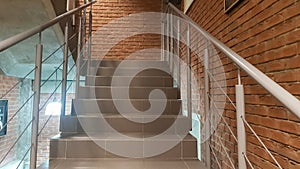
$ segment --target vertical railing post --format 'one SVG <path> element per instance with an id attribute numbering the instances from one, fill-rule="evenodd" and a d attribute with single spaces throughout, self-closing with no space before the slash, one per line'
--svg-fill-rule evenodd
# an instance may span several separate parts
<path id="1" fill-rule="evenodd" d="M 89 28 L 88 39 L 89 37 L 88 42 L 88 68 L 87 66 L 88 70 L 88 75 L 90 75 L 91 60 L 92 50 L 92 6 L 90 6 L 89 19 Z"/>
<path id="2" fill-rule="evenodd" d="M 65 29 L 65 35 L 64 42 L 65 40 L 64 51 L 63 65 L 62 76 L 62 82 L 61 99 L 61 127 L 62 125 L 62 120 L 65 115 L 66 101 L 66 94 L 67 82 L 68 64 L 68 45 L 69 47 L 68 38 L 68 30 L 69 32 L 68 26 L 68 22 L 66 22 Z"/>
<path id="3" fill-rule="evenodd" d="M 180 37 L 181 33 L 180 18 L 178 16 L 177 25 L 177 29 L 178 27 L 177 34 L 177 42 L 178 40 L 177 47 L 177 53 L 178 57 L 177 66 L 178 67 L 177 70 L 177 85 L 180 90 L 181 84 L 181 60 L 180 45 L 181 41 Z"/>
<path id="4" fill-rule="evenodd" d="M 169 63 L 170 46 L 170 34 L 169 30 L 171 28 L 169 28 L 170 26 L 169 7 L 167 11 L 167 16 L 166 20 L 167 24 L 166 33 L 167 37 L 166 42 L 166 51 L 167 49 L 166 57 L 166 61 Z"/>
<path id="5" fill-rule="evenodd" d="M 161 57 L 161 61 L 165 61 L 165 55 L 164 57 L 165 53 L 165 35 L 164 37 L 165 33 L 165 15 L 163 12 L 162 19 L 162 28 L 161 33 L 162 31 L 161 35 L 162 33 L 161 40 L 162 46 Z"/>
<path id="6" fill-rule="evenodd" d="M 246 152 L 246 133 L 244 123 L 242 119 L 243 118 L 245 117 L 245 109 L 244 92 L 244 88 L 241 82 L 240 70 L 238 68 L 238 85 L 236 85 L 236 97 L 237 123 L 237 128 L 238 150 L 238 167 L 239 169 L 243 169 L 246 168 L 246 162 L 244 156 L 244 155 Z"/>
<path id="7" fill-rule="evenodd" d="M 209 140 L 210 134 L 210 98 L 209 100 L 210 89 L 209 70 L 209 54 L 208 45 L 207 45 L 204 51 L 204 100 L 205 118 L 206 118 L 205 123 L 207 124 L 204 131 L 206 136 L 205 139 L 207 139 L 205 142 L 205 155 L 204 153 L 205 158 L 205 162 L 206 166 L 208 169 L 211 167 L 210 152 L 210 138 Z"/>
<path id="8" fill-rule="evenodd" d="M 172 69 L 174 69 L 173 65 L 174 65 L 174 40 L 173 35 L 174 37 L 174 26 L 173 22 L 174 20 L 172 12 L 172 10 L 170 10 L 170 39 L 171 37 L 170 42 L 170 59 L 169 57 L 170 63 L 170 72 L 173 77 L 174 70 Z"/>
<path id="9" fill-rule="evenodd" d="M 79 23 L 78 36 L 77 51 L 76 68 L 76 85 L 75 98 L 78 99 L 78 96 L 80 84 L 80 74 L 81 68 L 80 70 L 81 66 L 81 44 L 82 28 L 82 21 L 80 17 L 79 19 Z"/>
<path id="10" fill-rule="evenodd" d="M 191 83 L 192 85 L 191 78 L 191 73 L 192 69 L 191 64 L 191 41 L 190 30 L 190 26 L 188 23 L 187 28 L 187 109 L 188 117 L 192 120 L 192 96 Z M 192 126 L 192 122 L 191 120 L 190 123 L 190 129 Z"/>
<path id="11" fill-rule="evenodd" d="M 36 167 L 37 157 L 38 137 L 39 116 L 40 93 L 41 76 L 42 66 L 42 58 L 43 46 L 41 43 L 41 32 L 39 35 L 39 44 L 37 44 L 36 49 L 36 56 L 35 65 L 36 69 L 35 69 L 34 88 L 34 99 L 33 106 L 32 125 L 31 145 L 30 160 L 30 169 L 35 169 Z"/>

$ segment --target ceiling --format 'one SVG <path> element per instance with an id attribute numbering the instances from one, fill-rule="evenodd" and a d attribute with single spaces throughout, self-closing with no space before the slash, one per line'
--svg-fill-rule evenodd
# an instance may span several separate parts
<path id="1" fill-rule="evenodd" d="M 50 0 L 2 0 L 0 7 L 0 41 L 12 36 L 49 21 L 49 19 L 55 17 L 55 13 L 52 6 Z M 0 69 L 5 75 L 23 78 L 24 76 L 34 68 L 35 62 L 35 47 L 38 42 L 38 34 L 0 53 Z M 46 30 L 42 34 L 43 54 L 43 58 L 47 57 L 53 52 L 60 47 L 63 41 L 63 34 L 58 24 Z M 59 49 L 43 66 L 42 79 L 46 79 L 55 69 L 62 61 L 63 54 L 63 50 Z M 34 78 L 33 72 L 30 76 L 30 78 Z M 55 79 L 55 75 L 54 77 L 51 79 Z"/>

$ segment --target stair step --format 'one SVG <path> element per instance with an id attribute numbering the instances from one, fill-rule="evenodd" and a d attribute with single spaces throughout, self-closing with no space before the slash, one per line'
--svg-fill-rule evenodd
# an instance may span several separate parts
<path id="1" fill-rule="evenodd" d="M 118 93 L 118 99 L 126 99 L 126 97 L 132 99 L 147 99 L 152 91 L 157 89 L 163 91 L 163 92 L 167 98 L 168 99 L 179 99 L 180 97 L 179 93 L 177 88 L 167 87 L 122 87 L 99 86 L 95 87 L 80 87 L 79 90 L 79 99 L 97 98 L 98 99 L 112 99 L 112 91 Z"/>
<path id="2" fill-rule="evenodd" d="M 169 69 L 170 68 L 161 68 L 159 69 L 151 68 L 143 70 L 140 68 L 119 68 L 117 69 L 113 67 L 101 67 L 97 68 L 90 68 L 90 73 L 91 75 L 104 76 L 163 76 L 168 77 L 170 76 Z"/>
<path id="3" fill-rule="evenodd" d="M 91 66 L 94 67 L 118 67 L 121 62 L 122 64 L 122 68 L 123 66 L 126 67 L 167 67 L 168 65 L 168 63 L 164 61 L 158 61 L 140 60 L 122 60 L 124 61 L 116 60 L 92 60 L 91 62 Z"/>
<path id="4" fill-rule="evenodd" d="M 168 130 L 168 133 L 179 134 L 186 133 L 191 129 L 187 127 L 190 126 L 191 121 L 192 120 L 184 116 L 164 115 L 157 118 L 154 116 L 137 115 L 129 114 L 129 120 L 120 115 L 106 115 L 95 114 L 88 116 L 66 116 L 62 118 L 61 133 L 83 133 L 88 132 L 86 133 L 95 132 L 111 132 L 116 131 L 122 133 L 126 132 L 155 133 L 162 133 Z"/>
<path id="5" fill-rule="evenodd" d="M 72 114 L 81 115 L 86 115 L 90 113 L 95 113 L 100 112 L 104 114 L 109 113 L 118 114 L 120 113 L 116 107 L 115 104 L 117 104 L 120 111 L 121 109 L 123 114 L 124 113 L 133 113 L 137 110 L 141 112 L 146 113 L 149 108 L 150 110 L 150 100 L 152 104 L 153 103 L 152 107 L 153 107 L 151 114 L 157 113 L 167 115 L 176 115 L 181 114 L 181 100 L 173 99 L 163 100 L 159 99 L 129 99 L 131 100 L 125 99 L 93 99 L 95 100 L 89 99 L 75 99 L 73 100 L 72 109 Z M 164 100 L 165 101 L 166 101 L 166 107 L 164 108 L 160 106 Z M 132 106 L 129 106 L 130 104 L 134 106 L 135 109 L 132 108 Z"/>
<path id="6" fill-rule="evenodd" d="M 155 160 L 151 159 L 133 159 L 115 158 L 105 159 L 107 158 L 100 159 L 88 158 L 83 159 L 54 159 L 47 161 L 36 169 L 65 169 L 70 168 L 75 169 L 95 169 L 100 167 L 102 169 L 208 169 L 202 162 L 197 159 L 176 160 L 160 159 Z"/>
<path id="7" fill-rule="evenodd" d="M 114 77 L 114 84 L 112 85 L 119 86 L 128 86 L 129 83 L 131 85 L 129 86 L 133 86 L 152 87 L 172 87 L 173 85 L 173 81 L 172 77 L 166 76 L 138 76 L 134 77 L 130 76 L 113 76 L 115 77 L 107 76 L 87 76 L 86 81 L 86 85 L 89 86 L 111 86 L 112 84 L 112 80 Z"/>
<path id="8" fill-rule="evenodd" d="M 84 134 L 78 134 L 62 136 L 60 135 L 52 138 L 50 144 L 50 159 L 67 159 L 76 158 L 80 159 L 85 158 L 122 158 L 124 152 L 125 158 L 128 153 L 134 156 L 139 157 L 159 159 L 197 159 L 197 141 L 193 136 L 189 135 L 183 138 L 178 135 L 167 135 L 163 138 L 159 138 L 155 139 L 154 135 L 151 133 L 127 133 L 126 135 L 128 139 L 124 139 L 124 136 L 116 134 L 110 133 L 97 133 L 90 137 Z M 174 147 L 160 155 L 150 157 L 153 150 L 157 144 L 160 145 L 170 145 L 174 144 Z M 114 154 L 108 151 L 115 149 L 121 151 L 121 156 Z"/>

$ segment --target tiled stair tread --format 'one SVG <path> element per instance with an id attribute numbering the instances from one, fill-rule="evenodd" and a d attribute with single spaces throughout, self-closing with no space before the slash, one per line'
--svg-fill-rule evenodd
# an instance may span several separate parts
<path id="1" fill-rule="evenodd" d="M 121 101 L 123 100 L 138 101 L 148 101 L 152 100 L 157 101 L 162 101 L 166 99 L 112 99 L 114 100 L 110 99 L 76 99 L 76 101 L 90 101 L 99 100 L 110 101 L 114 101 L 112 100 L 116 101 L 121 100 Z M 181 99 L 168 99 L 168 101 L 181 101 Z"/>
<path id="2" fill-rule="evenodd" d="M 107 113 L 103 114 L 100 116 L 99 117 L 99 113 L 90 113 L 88 116 L 84 115 L 68 116 L 71 117 L 96 117 L 100 118 L 98 117 L 109 118 L 123 118 L 125 117 L 120 114 L 112 113 Z M 148 114 L 141 114 L 143 115 L 139 114 L 132 113 L 128 113 L 127 112 L 126 117 L 137 118 L 150 118 L 157 117 L 156 115 Z M 188 118 L 188 117 L 181 115 L 160 115 L 159 118 Z M 67 115 L 66 117 L 68 117 Z"/>
<path id="3" fill-rule="evenodd" d="M 79 168 L 84 169 L 91 168 L 112 169 L 120 169 L 125 167 L 126 165 L 126 169 L 130 168 L 131 169 L 207 169 L 204 164 L 200 161 L 196 160 L 175 160 L 145 159 L 108 159 L 102 158 L 104 159 L 82 159 L 78 160 L 70 159 L 64 160 L 66 159 L 53 159 L 48 161 L 44 163 L 36 169 L 77 169 Z"/>
<path id="4" fill-rule="evenodd" d="M 96 132 L 94 133 L 89 133 L 89 136 L 85 133 L 64 134 L 60 134 L 55 136 L 50 139 L 53 141 L 87 141 L 91 140 L 91 136 L 94 140 L 117 140 L 124 139 L 124 137 L 122 136 L 128 136 L 127 141 L 130 140 L 135 141 L 135 139 L 148 138 L 151 140 L 155 140 L 155 141 L 159 140 L 164 141 L 169 141 L 181 139 L 184 141 L 198 141 L 193 136 L 189 134 L 185 136 L 183 136 L 175 134 L 171 134 L 162 136 L 158 139 L 156 138 L 157 134 L 153 133 L 145 133 L 137 132 L 139 133 L 133 132 L 123 133 L 123 135 L 117 135 L 119 134 L 113 133 L 102 133 Z M 151 138 L 151 137 L 156 137 L 152 139 Z"/>
<path id="5" fill-rule="evenodd" d="M 133 89 L 145 89 L 143 88 L 150 89 L 170 89 L 168 90 L 172 89 L 176 89 L 177 91 L 177 88 L 175 87 L 170 86 L 164 87 L 158 87 L 148 86 L 150 87 L 146 86 L 131 86 L 127 87 L 123 86 L 95 86 L 87 85 L 85 86 L 81 86 L 80 89 L 84 88 L 82 89 L 97 88 L 115 88 L 128 89 L 126 88 Z"/>

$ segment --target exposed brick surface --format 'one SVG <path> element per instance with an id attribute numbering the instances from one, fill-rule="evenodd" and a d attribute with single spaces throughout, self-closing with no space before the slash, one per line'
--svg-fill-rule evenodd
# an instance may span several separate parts
<path id="1" fill-rule="evenodd" d="M 100 29 L 104 26 L 106 26 L 114 21 L 123 17 L 127 17 L 131 15 L 146 12 L 160 12 L 162 3 L 161 0 L 148 1 L 134 0 L 117 0 L 113 1 L 109 0 L 99 0 L 93 7 L 93 20 L 92 24 L 93 38 L 93 47 L 92 58 L 98 58 L 103 55 L 105 60 L 106 59 L 123 60 L 131 54 L 140 50 L 152 48 L 160 49 L 161 43 L 160 45 L 161 35 L 145 33 L 127 37 L 125 37 L 117 43 L 115 43 L 112 47 L 108 45 L 113 42 L 111 41 L 121 36 L 126 32 L 133 32 L 137 29 L 143 30 L 147 31 L 148 27 L 143 27 L 144 23 L 150 21 L 143 19 L 136 18 L 132 20 L 110 25 L 106 31 L 100 33 L 99 29 Z M 146 53 L 142 56 L 137 56 L 130 59 L 156 60 L 161 58 L 157 53 L 153 53 L 149 52 L 151 53 Z M 152 23 L 154 28 L 160 30 L 160 24 L 159 19 L 151 18 L 157 22 Z M 103 53 L 106 48 L 111 49 L 105 52 L 108 53 Z M 78 2 L 82 4 L 83 0 Z M 88 31 L 88 24 L 86 27 Z"/>
<path id="2" fill-rule="evenodd" d="M 283 1 L 271 0 L 243 0 L 231 11 L 227 14 L 224 13 L 223 6 L 223 1 L 217 0 L 206 1 L 204 0 L 195 0 L 187 14 L 202 27 L 225 44 L 269 76 L 294 95 L 300 99 L 300 89 L 299 85 L 300 79 L 300 59 L 299 55 L 300 43 L 299 35 L 300 15 L 300 1 L 296 0 L 287 0 Z M 299 144 L 300 132 L 300 120 L 294 115 L 286 109 L 264 89 L 257 84 L 253 79 L 242 72 L 242 81 L 245 86 L 246 115 L 246 119 L 268 147 L 283 168 L 300 168 L 300 149 Z M 232 160 L 234 165 L 237 166 L 237 148 L 234 139 L 222 120 L 211 139 L 211 145 L 217 156 L 222 168 L 231 168 L 231 164 L 221 146 L 223 144 Z M 230 99 L 235 103 L 235 91 L 234 87 L 237 83 L 237 70 L 230 60 L 219 51 L 215 50 L 210 59 L 211 70 L 217 81 L 221 82 L 222 78 L 218 73 L 215 59 L 217 54 L 224 67 L 226 78 L 226 91 Z M 276 164 L 266 152 L 248 128 L 247 129 L 247 154 L 251 162 L 255 168 L 267 169 L 276 168 Z M 236 115 L 235 110 L 227 99 L 223 113 L 224 120 L 228 123 L 233 132 L 236 134 Z M 199 62 L 195 57 L 202 57 L 204 55 L 192 53 L 192 69 L 202 77 L 203 63 Z M 197 44 L 200 52 L 204 46 L 202 40 L 194 40 Z M 218 168 L 215 157 L 211 154 L 212 168 Z M 220 94 L 220 91 L 216 90 L 213 86 L 211 90 L 216 95 Z M 183 46 L 182 55 L 185 56 L 186 52 Z M 213 45 L 208 47 L 212 49 Z"/>
<path id="3" fill-rule="evenodd" d="M 18 123 L 17 125 L 18 118 L 16 117 L 8 124 L 7 129 L 7 135 L 3 136 L 0 137 L 0 158 L 2 159 L 17 138 L 18 136 Z M 9 119 L 13 116 L 14 116 L 19 107 L 19 101 L 18 103 L 19 93 L 19 86 L 18 86 L 12 90 L 8 95 L 1 99 L 6 100 L 8 100 L 8 119 Z M 0 75 L 0 97 L 2 97 L 11 87 L 17 83 L 19 79 L 15 78 L 7 77 Z M 8 156 L 4 162 L 4 163 L 0 165 L 0 167 L 6 163 L 11 162 L 9 161 L 15 160 L 15 147 Z"/>

